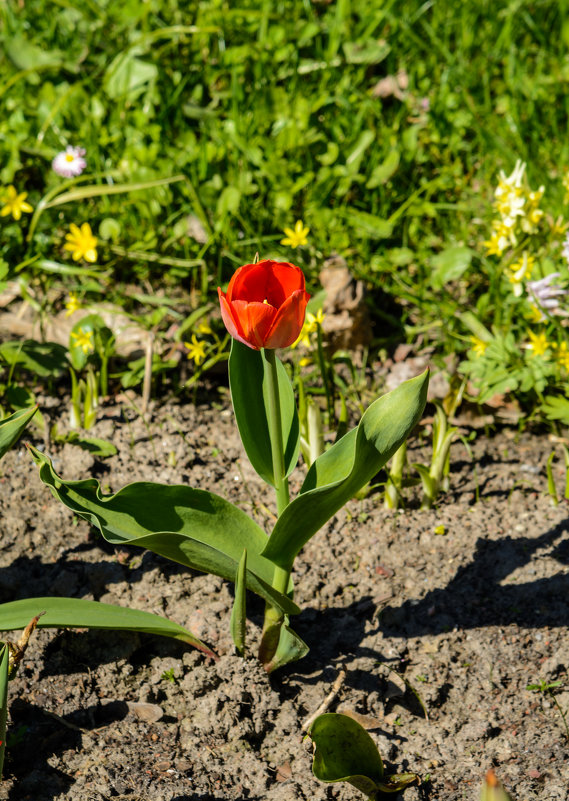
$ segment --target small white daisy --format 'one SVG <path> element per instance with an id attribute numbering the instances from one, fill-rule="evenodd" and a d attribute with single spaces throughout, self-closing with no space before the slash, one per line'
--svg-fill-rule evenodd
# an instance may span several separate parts
<path id="1" fill-rule="evenodd" d="M 66 150 L 57 154 L 52 163 L 53 170 L 59 175 L 66 178 L 72 178 L 80 175 L 87 165 L 84 156 L 86 152 L 84 148 L 68 146 Z"/>

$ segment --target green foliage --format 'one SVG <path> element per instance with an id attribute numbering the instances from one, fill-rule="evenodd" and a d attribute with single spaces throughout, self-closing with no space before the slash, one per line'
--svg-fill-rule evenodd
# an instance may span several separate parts
<path id="1" fill-rule="evenodd" d="M 185 628 L 160 616 L 147 612 L 89 600 L 57 597 L 37 597 L 0 604 L 0 630 L 6 631 L 24 628 L 34 616 L 44 612 L 37 622 L 37 628 L 58 628 L 62 627 L 125 630 L 171 637 L 180 641 L 191 645 L 211 656 L 212 652 L 201 641 Z"/>
<path id="2" fill-rule="evenodd" d="M 268 367 L 260 351 L 256 351 L 233 339 L 229 363 L 229 374 L 231 394 L 236 420 L 245 451 L 257 473 L 266 481 L 274 486 L 275 482 L 273 471 L 272 449 L 267 413 Z M 297 464 L 300 445 L 300 435 L 299 424 L 293 389 L 284 366 L 277 357 L 281 424 L 283 440 L 282 448 L 285 460 L 285 475 L 289 475 Z"/>
<path id="3" fill-rule="evenodd" d="M 236 7 L 212 0 L 188 8 L 175 0 L 143 5 L 69 2 L 45 15 L 41 0 L 30 0 L 20 10 L 7 5 L 2 8 L 4 60 L 1 66 L 4 113 L 0 129 L 4 155 L 0 181 L 27 189 L 32 205 L 63 182 L 49 170 L 52 157 L 68 143 L 87 149 L 89 182 L 103 190 L 100 197 L 69 198 L 62 222 L 46 207 L 37 226 L 36 251 L 53 259 L 69 222 L 89 219 L 101 240 L 102 261 L 116 276 L 163 279 L 163 272 L 133 255 L 139 253 L 189 261 L 209 257 L 208 286 L 229 275 L 231 265 L 248 261 L 256 250 L 286 257 L 291 253 L 278 245 L 283 227 L 300 215 L 311 228 L 310 248 L 297 252 L 310 272 L 317 270 L 323 253 L 347 254 L 356 273 L 419 306 L 434 321 L 441 299 L 429 283 L 433 253 L 472 247 L 466 225 L 484 208 L 485 188 L 514 152 L 548 174 L 568 159 L 564 136 L 565 6 L 549 1 L 517 13 L 516 7 L 499 8 L 487 2 L 464 2 L 450 20 L 442 5 L 409 0 L 403 3 L 315 4 L 283 0 L 276 6 L 246 2 Z M 21 262 L 22 227 L 6 220 L 0 255 L 11 267 Z M 184 180 L 118 195 L 102 193 L 121 184 L 141 185 L 183 174 Z M 169 265 L 166 277 L 201 287 L 196 268 Z M 456 275 L 444 297 L 450 311 L 457 304 Z M 202 234 L 193 236 L 188 218 L 198 221 Z M 403 245 L 408 259 L 403 271 L 397 263 Z M 85 181 L 67 181 L 69 193 Z M 110 238 L 107 220 L 117 223 Z M 493 45 L 481 51 L 479 41 Z"/>
<path id="4" fill-rule="evenodd" d="M 365 729 L 351 717 L 336 713 L 326 713 L 317 717 L 310 728 L 309 734 L 315 745 L 313 764 L 313 773 L 319 780 L 331 783 L 345 781 L 357 788 L 372 801 L 381 801 L 385 794 L 400 792 L 410 785 L 417 782 L 419 777 L 414 773 L 386 775 L 381 757 L 375 744 Z"/>
<path id="5" fill-rule="evenodd" d="M 230 628 L 239 653 L 245 649 L 245 588 L 253 590 L 268 603 L 260 651 L 265 668 L 270 671 L 306 654 L 307 646 L 289 626 L 289 616 L 300 611 L 291 599 L 293 590 L 290 574 L 295 555 L 329 518 L 378 472 L 409 434 L 421 416 L 426 400 L 428 372 L 411 380 L 374 402 L 363 415 L 359 425 L 313 462 L 299 494 L 290 504 L 283 454 L 293 438 L 295 461 L 298 457 L 298 423 L 292 389 L 283 367 L 272 352 L 260 352 L 232 349 L 232 389 L 236 387 L 234 401 L 243 440 L 254 457 L 267 458 L 254 447 L 260 421 L 266 421 L 270 437 L 260 434 L 262 447 L 278 452 L 273 464 L 282 461 L 279 477 L 274 470 L 279 517 L 269 539 L 256 523 L 242 511 L 214 493 L 182 486 L 168 486 L 149 482 L 131 483 L 115 494 L 103 495 L 98 480 L 66 481 L 56 474 L 50 460 L 37 449 L 29 447 L 44 482 L 64 505 L 96 526 L 108 542 L 140 546 L 195 569 L 236 582 L 236 593 Z M 256 413 L 251 416 L 244 405 L 249 402 Z M 278 387 L 277 398 L 265 386 L 267 382 L 273 391 Z M 274 423 L 281 418 L 284 426 Z"/>
<path id="6" fill-rule="evenodd" d="M 245 548 L 242 557 L 239 563 L 235 578 L 235 594 L 230 623 L 231 634 L 238 654 L 241 656 L 245 656 L 246 622 L 246 584 L 247 552 Z"/>
<path id="7" fill-rule="evenodd" d="M 0 421 L 0 459 L 16 442 L 37 411 L 37 407 L 19 410 Z"/>
<path id="8" fill-rule="evenodd" d="M 266 543 L 266 536 L 256 523 L 238 508 L 213 493 L 180 485 L 172 486 L 143 482 L 128 485 L 114 495 L 104 495 L 95 479 L 80 481 L 64 481 L 55 473 L 49 459 L 36 449 L 30 446 L 30 451 L 40 470 L 40 477 L 51 489 L 54 495 L 77 514 L 97 526 L 106 540 L 114 544 L 137 545 L 192 568 L 234 581 L 244 548 L 247 548 L 247 586 L 266 600 L 289 614 L 298 613 L 299 609 L 290 599 L 271 588 L 273 564 L 260 555 Z"/>
<path id="9" fill-rule="evenodd" d="M 403 442 L 419 420 L 424 408 L 428 384 L 428 372 L 404 383 L 394 390 L 375 401 L 364 413 L 358 426 L 345 435 L 313 463 L 298 495 L 287 507 L 278 520 L 263 553 L 266 557 L 282 567 L 289 569 L 301 548 L 335 512 L 339 509 L 381 469 Z"/>

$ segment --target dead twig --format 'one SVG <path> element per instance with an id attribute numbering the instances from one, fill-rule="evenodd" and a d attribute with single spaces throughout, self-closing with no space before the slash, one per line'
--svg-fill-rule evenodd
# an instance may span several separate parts
<path id="1" fill-rule="evenodd" d="M 308 731 L 317 717 L 325 712 L 331 705 L 339 693 L 347 675 L 347 670 L 343 667 L 338 674 L 330 692 L 314 713 L 306 719 L 301 728 L 303 732 Z"/>

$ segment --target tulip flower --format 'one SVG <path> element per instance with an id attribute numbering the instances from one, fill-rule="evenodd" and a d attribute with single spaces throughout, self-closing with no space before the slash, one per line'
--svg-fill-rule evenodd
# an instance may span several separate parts
<path id="1" fill-rule="evenodd" d="M 222 319 L 231 336 L 254 350 L 263 348 L 272 350 L 292 345 L 299 336 L 303 326 L 307 302 L 310 296 L 305 290 L 305 278 L 299 267 L 285 262 L 263 260 L 255 264 L 247 264 L 237 269 L 230 281 L 226 295 L 218 288 Z"/>

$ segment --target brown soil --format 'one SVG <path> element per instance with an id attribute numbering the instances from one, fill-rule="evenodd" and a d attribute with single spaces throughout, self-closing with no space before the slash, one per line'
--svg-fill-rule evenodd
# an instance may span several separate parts
<path id="1" fill-rule="evenodd" d="M 248 600 L 250 658 L 235 657 L 228 627 L 233 588 L 222 580 L 193 573 L 146 552 L 112 548 L 52 498 L 22 446 L 9 453 L 2 462 L 2 543 L 0 551 L 0 601 L 50 594 L 83 597 L 159 612 L 191 628 L 220 654 L 217 662 L 165 638 L 103 632 L 42 631 L 35 634 L 19 674 L 10 685 L 9 747 L 0 799 L 42 801 L 121 799 L 159 801 L 354 799 L 363 797 L 349 785 L 324 785 L 311 776 L 311 748 L 300 727 L 330 692 L 341 669 L 347 676 L 329 711 L 349 710 L 369 728 L 391 770 L 416 771 L 424 783 L 405 792 L 405 801 L 478 799 L 482 774 L 492 765 L 517 801 L 566 801 L 569 793 L 568 742 L 559 712 L 550 696 L 527 690 L 529 683 L 564 681 L 555 698 L 562 710 L 569 710 L 568 672 L 569 542 L 566 501 L 555 508 L 546 492 L 545 462 L 553 446 L 544 438 L 505 431 L 492 439 L 480 438 L 474 443 L 475 464 L 460 443 L 453 445 L 450 490 L 435 511 L 384 511 L 379 494 L 351 502 L 306 546 L 295 567 L 296 600 L 303 610 L 293 626 L 312 648 L 306 659 L 268 677 L 253 658 L 264 608 L 253 595 Z M 267 527 L 274 512 L 273 499 L 242 453 L 226 394 L 214 405 L 169 404 L 154 408 L 144 421 L 128 402 L 103 408 L 93 434 L 114 441 L 119 454 L 100 462 L 74 446 L 48 446 L 56 467 L 66 478 L 98 477 L 112 491 L 135 479 L 188 484 L 225 495 Z M 415 689 L 430 712 L 428 722 L 415 696 L 401 680 L 401 674 Z M 50 416 L 64 429 L 65 410 L 53 409 Z M 416 442 L 410 460 L 427 458 Z M 295 491 L 303 477 L 301 468 L 291 482 Z"/>

